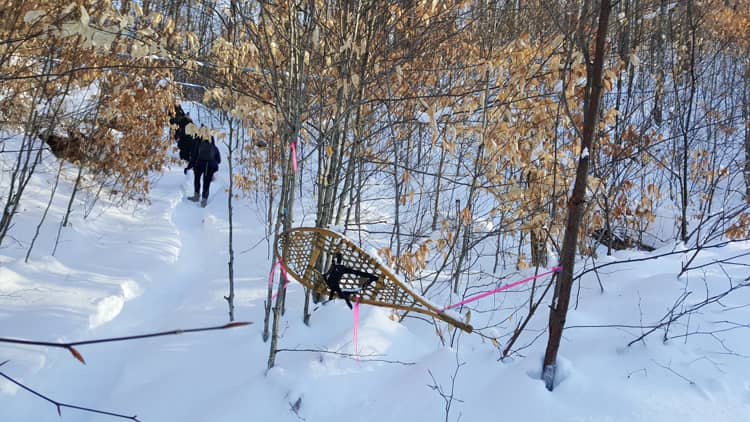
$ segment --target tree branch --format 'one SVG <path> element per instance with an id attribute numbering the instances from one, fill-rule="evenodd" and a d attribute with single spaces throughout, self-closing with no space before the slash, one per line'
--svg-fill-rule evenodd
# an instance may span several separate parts
<path id="1" fill-rule="evenodd" d="M 653 255 L 647 257 L 631 259 L 620 261 L 616 261 L 610 262 L 584 270 L 577 274 L 574 278 L 574 280 L 579 280 L 584 275 L 590 272 L 599 270 L 599 269 L 613 265 L 630 263 L 639 262 L 656 259 L 667 256 L 681 254 L 696 250 L 697 249 L 708 249 L 724 247 L 729 244 L 748 241 L 750 238 L 742 238 L 744 239 L 730 240 L 711 245 L 684 249 L 678 251 L 674 251 L 661 254 Z"/>
<path id="2" fill-rule="evenodd" d="M 83 341 L 63 343 L 59 342 L 48 342 L 6 338 L 0 338 L 0 342 L 6 343 L 64 348 L 68 350 L 76 359 L 85 364 L 83 356 L 73 346 L 77 346 L 110 342 L 125 341 L 162 336 L 171 335 L 176 335 L 185 333 L 206 331 L 227 329 L 252 324 L 252 322 L 233 322 L 221 326 L 205 327 L 207 328 L 180 329 L 169 331 L 129 336 L 98 339 Z"/>
<path id="3" fill-rule="evenodd" d="M 23 384 L 0 371 L 0 375 L 12 383 L 42 399 L 56 406 L 58 415 L 61 416 L 61 408 L 68 408 L 93 413 L 111 416 L 140 422 L 136 415 L 131 416 L 105 411 L 79 406 L 64 403 L 57 401 L 42 394 Z M 0 364 L 1 367 L 8 362 L 7 360 Z"/>

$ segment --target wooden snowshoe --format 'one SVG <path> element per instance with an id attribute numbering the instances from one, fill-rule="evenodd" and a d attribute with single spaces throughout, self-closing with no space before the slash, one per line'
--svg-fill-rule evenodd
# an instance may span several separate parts
<path id="1" fill-rule="evenodd" d="M 342 291 L 357 291 L 360 298 L 360 303 L 391 308 L 404 311 L 412 311 L 440 319 L 466 332 L 472 332 L 473 326 L 456 319 L 422 297 L 406 285 L 389 269 L 342 235 L 326 229 L 302 227 L 289 230 L 281 234 L 277 245 L 277 251 L 287 272 L 300 283 L 322 295 L 328 296 L 329 290 L 324 280 L 324 274 L 330 266 L 335 253 L 342 253 L 342 263 L 348 267 L 374 275 L 378 279 L 363 286 L 359 277 L 347 274 L 340 281 Z"/>

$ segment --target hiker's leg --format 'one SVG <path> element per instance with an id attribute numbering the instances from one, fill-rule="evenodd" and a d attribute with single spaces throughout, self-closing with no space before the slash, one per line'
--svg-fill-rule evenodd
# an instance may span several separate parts
<path id="1" fill-rule="evenodd" d="M 200 193 L 201 183 L 201 177 L 203 172 L 200 166 L 196 166 L 193 168 L 194 176 L 194 191 L 197 197 Z"/>
<path id="2" fill-rule="evenodd" d="M 207 199 L 209 195 L 209 192 L 211 180 L 213 174 L 214 173 L 207 169 L 204 173 L 203 178 L 203 192 L 202 197 L 203 199 Z"/>

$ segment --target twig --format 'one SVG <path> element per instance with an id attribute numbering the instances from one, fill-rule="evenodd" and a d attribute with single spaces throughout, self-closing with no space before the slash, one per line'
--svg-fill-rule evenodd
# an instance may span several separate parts
<path id="1" fill-rule="evenodd" d="M 641 325 L 641 327 L 643 327 L 644 323 L 643 322 L 643 315 L 642 302 L 642 298 L 638 289 L 636 292 L 638 295 L 638 300 L 639 318 L 639 322 Z M 641 335 L 642 333 L 643 335 L 643 330 L 644 328 L 641 328 Z"/>
<path id="2" fill-rule="evenodd" d="M 634 329 L 653 328 L 657 328 L 661 325 L 639 325 L 617 324 L 601 324 L 597 325 L 573 325 L 564 327 L 566 330 L 576 328 L 618 328 L 627 329 L 625 328 Z"/>
<path id="3" fill-rule="evenodd" d="M 710 262 L 692 267 L 688 266 L 684 268 L 685 273 L 687 271 L 694 270 L 722 263 L 727 264 L 741 266 L 747 266 L 750 264 L 739 262 L 733 262 L 732 260 L 737 258 L 741 258 L 750 255 L 750 252 L 747 252 L 739 254 L 723 259 L 719 260 L 714 260 Z"/>
<path id="4" fill-rule="evenodd" d="M 56 406 L 58 415 L 62 417 L 61 412 L 62 407 L 93 413 L 106 415 L 140 422 L 136 415 L 131 416 L 105 411 L 79 406 L 63 403 L 50 398 L 40 393 L 12 378 L 1 371 L 0 372 L 0 376 L 1 376 L 25 390 L 46 401 L 51 403 Z M 0 367 L 8 362 L 7 361 L 0 363 Z"/>
<path id="5" fill-rule="evenodd" d="M 632 346 L 635 343 L 642 340 L 649 335 L 658 329 L 666 326 L 665 335 L 664 341 L 666 341 L 666 336 L 669 329 L 670 324 L 678 319 L 686 313 L 684 311 L 680 313 L 675 316 L 674 312 L 687 298 L 692 292 L 683 292 L 676 302 L 674 303 L 672 307 L 662 319 L 660 323 L 653 326 L 646 332 L 634 340 L 628 343 L 628 347 Z"/>
<path id="6" fill-rule="evenodd" d="M 633 371 L 632 370 L 629 374 L 628 372 L 627 378 L 630 379 L 632 375 L 637 374 L 635 373 L 643 372 L 646 377 L 648 376 L 648 373 L 646 368 L 641 368 L 641 369 Z"/>
<path id="7" fill-rule="evenodd" d="M 359 356 L 360 361 L 373 362 L 381 362 L 385 363 L 398 364 L 408 366 L 417 364 L 414 362 L 409 362 L 397 361 L 381 359 L 362 359 L 362 357 L 375 356 L 383 356 L 381 355 L 362 355 L 339 352 L 321 349 L 277 349 L 276 353 L 285 352 L 306 352 L 315 353 L 330 354 L 342 357 L 343 358 L 353 359 L 356 360 Z"/>
<path id="8" fill-rule="evenodd" d="M 248 248 L 239 252 L 240 255 L 250 252 L 263 242 L 268 240 L 269 236 L 266 236 L 258 240 L 255 244 Z"/>
<path id="9" fill-rule="evenodd" d="M 667 370 L 677 376 L 681 378 L 687 382 L 691 385 L 696 385 L 695 381 L 692 380 L 682 375 L 671 368 L 671 362 L 670 360 L 669 366 L 666 366 L 661 364 L 652 358 L 651 361 L 655 363 L 658 366 L 662 367 L 662 368 Z"/>
<path id="10" fill-rule="evenodd" d="M 0 338 L 0 342 L 26 345 L 64 348 L 68 350 L 76 359 L 85 364 L 83 356 L 73 346 L 77 346 L 110 342 L 125 341 L 162 336 L 171 335 L 176 335 L 185 333 L 206 331 L 227 329 L 252 324 L 252 322 L 233 322 L 220 326 L 208 327 L 204 328 L 182 329 L 139 335 L 120 337 L 97 339 L 84 341 L 63 343 L 59 342 L 47 342 L 5 338 Z"/>
<path id="11" fill-rule="evenodd" d="M 671 323 L 677 319 L 674 317 L 674 313 L 678 306 L 681 306 L 683 303 L 692 292 L 693 291 L 684 291 L 675 303 L 668 313 L 669 317 L 665 324 L 665 328 L 663 336 L 663 342 L 666 342 L 668 338 L 668 334 L 671 326 Z M 644 337 L 646 336 L 642 336 L 641 339 Z"/>
<path id="12" fill-rule="evenodd" d="M 728 373 L 722 369 L 720 364 L 711 359 L 706 356 L 704 356 L 695 359 L 687 363 L 688 366 L 692 365 L 692 364 L 703 360 L 707 361 L 713 365 L 715 369 L 723 374 L 724 374 Z"/>
<path id="13" fill-rule="evenodd" d="M 432 372 L 428 368 L 428 372 L 434 384 L 428 385 L 428 387 L 439 394 L 442 398 L 444 402 L 445 422 L 448 422 L 452 405 L 454 400 L 462 404 L 464 401 L 455 397 L 455 385 L 459 370 L 465 363 L 459 361 L 458 357 L 458 353 L 456 353 L 456 367 L 451 377 L 450 392 L 444 391 L 442 386 L 438 384 Z"/>
<path id="14" fill-rule="evenodd" d="M 620 261 L 614 261 L 610 262 L 584 270 L 574 276 L 574 280 L 578 280 L 584 275 L 592 271 L 596 271 L 602 268 L 614 265 L 639 262 L 656 259 L 667 256 L 683 254 L 693 251 L 699 248 L 696 247 L 692 248 L 688 248 L 656 255 L 652 255 L 647 257 L 631 259 Z M 711 245 L 701 247 L 702 250 L 723 247 L 733 243 L 744 242 L 750 240 L 750 238 L 742 238 L 744 239 L 730 240 Z"/>
<path id="15" fill-rule="evenodd" d="M 537 300 L 530 308 L 529 312 L 521 323 L 518 324 L 511 338 L 508 342 L 505 348 L 502 353 L 503 358 L 508 356 L 512 347 L 518 339 L 524 330 L 526 326 L 533 316 L 537 308 L 545 297 L 552 285 L 553 286 L 558 273 L 555 273 L 552 277 L 539 298 Z M 580 281 L 579 284 L 580 287 Z"/>
<path id="16" fill-rule="evenodd" d="M 750 276 L 741 283 L 735 286 L 730 287 L 728 290 L 715 295 L 695 304 L 689 306 L 677 314 L 674 314 L 674 310 L 684 302 L 690 292 L 683 293 L 678 300 L 662 319 L 659 323 L 651 327 L 651 329 L 636 339 L 628 343 L 628 347 L 644 338 L 663 326 L 667 326 L 673 322 L 712 303 L 717 303 L 722 299 L 734 291 L 746 287 L 750 287 Z"/>
<path id="17" fill-rule="evenodd" d="M 519 352 L 525 349 L 530 347 L 541 337 L 546 333 L 547 333 L 547 328 L 545 327 L 544 329 L 540 330 L 539 331 L 536 336 L 532 339 L 526 344 L 510 352 L 508 355 L 513 354 L 523 357 Z M 503 361 L 507 356 L 504 356 L 497 359 L 499 361 Z"/>

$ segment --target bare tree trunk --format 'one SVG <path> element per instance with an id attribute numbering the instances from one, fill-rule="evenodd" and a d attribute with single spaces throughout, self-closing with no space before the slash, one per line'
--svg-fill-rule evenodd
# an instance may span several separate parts
<path id="1" fill-rule="evenodd" d="M 464 270 L 464 264 L 470 251 L 470 245 L 472 230 L 472 223 L 474 212 L 474 204 L 479 178 L 479 170 L 481 159 L 484 149 L 483 142 L 477 148 L 476 156 L 474 162 L 472 181 L 469 190 L 466 204 L 464 208 L 468 211 L 468 218 L 465 217 L 463 210 L 457 208 L 457 221 L 459 229 L 463 229 L 462 236 L 461 246 L 456 255 L 457 261 L 454 271 L 453 278 L 453 293 L 458 295 L 460 276 Z"/>
<path id="2" fill-rule="evenodd" d="M 545 267 L 548 265 L 547 252 L 547 238 L 546 234 L 540 234 L 538 230 L 534 229 L 530 234 L 531 260 L 532 266 L 541 267 Z"/>
<path id="3" fill-rule="evenodd" d="M 463 210 L 457 210 L 458 227 L 463 229 L 463 235 L 460 249 L 457 254 L 457 263 L 454 270 L 453 281 L 453 293 L 458 295 L 460 275 L 464 272 L 464 264 L 470 251 L 470 246 L 472 231 L 472 226 L 475 210 L 475 198 L 477 194 L 480 171 L 482 165 L 484 150 L 484 143 L 486 138 L 488 127 L 488 113 L 490 97 L 490 74 L 488 69 L 484 76 L 485 87 L 482 120 L 482 134 L 476 152 L 474 159 L 472 174 L 472 179 L 464 209 L 467 210 L 467 215 L 464 215 Z"/>
<path id="4" fill-rule="evenodd" d="M 560 265 L 564 268 L 557 279 L 549 319 L 549 336 L 543 364 L 542 378 L 547 389 L 552 391 L 554 387 L 557 355 L 559 349 L 569 305 L 573 279 L 572 279 L 576 255 L 576 248 L 580 222 L 585 206 L 585 195 L 589 163 L 588 154 L 591 150 L 595 138 L 599 107 L 602 91 L 602 78 L 609 18 L 611 5 L 609 0 L 601 0 L 597 32 L 595 40 L 596 45 L 594 61 L 587 66 L 587 92 L 581 146 L 582 150 L 577 169 L 572 193 L 568 203 L 568 215 L 561 253 Z"/>
<path id="5" fill-rule="evenodd" d="M 349 158 L 344 176 L 344 184 L 339 194 L 339 198 L 335 221 L 336 226 L 340 224 L 344 212 L 344 208 L 350 208 L 352 204 L 351 201 L 347 201 L 346 197 L 352 198 L 351 191 L 352 193 L 353 188 L 356 164 L 359 159 L 358 157 L 360 141 L 359 139 L 355 138 Z M 355 122 L 355 126 L 359 124 L 359 122 Z"/>
<path id="6" fill-rule="evenodd" d="M 349 113 L 345 107 L 347 99 L 343 88 L 339 88 L 336 101 L 336 118 L 331 129 L 332 133 L 325 137 L 321 137 L 321 144 L 328 146 L 319 150 L 319 162 L 318 166 L 320 186 L 316 210 L 316 227 L 328 227 L 333 221 L 339 182 L 344 150 L 345 134 Z M 314 303 L 320 302 L 324 298 L 316 291 L 312 291 L 311 296 Z M 305 316 L 309 325 L 309 313 L 305 310 Z M 322 273 L 324 268 L 318 268 Z"/>
<path id="7" fill-rule="evenodd" d="M 437 172 L 436 179 L 436 185 L 433 215 L 431 226 L 431 230 L 433 231 L 437 230 L 437 225 L 439 213 L 439 209 L 441 185 L 444 165 L 446 157 L 446 149 L 441 147 L 440 159 Z"/>
<path id="8" fill-rule="evenodd" d="M 683 144 L 682 147 L 681 180 L 680 184 L 681 188 L 681 240 L 685 243 L 688 239 L 688 217 L 687 210 L 689 202 L 689 191 L 690 187 L 689 178 L 689 138 L 692 113 L 693 106 L 696 88 L 695 63 L 695 48 L 696 50 L 695 30 L 692 26 L 692 1 L 688 1 L 686 17 L 687 23 L 687 27 L 690 32 L 688 35 L 690 55 L 689 60 L 689 76 L 690 84 L 688 101 L 685 119 L 682 125 Z"/>
<path id="9" fill-rule="evenodd" d="M 68 204 L 66 212 L 61 223 L 61 227 L 67 227 L 70 215 L 75 199 L 77 193 L 80 187 L 82 179 L 84 167 L 91 160 L 88 158 L 94 155 L 91 151 L 95 151 L 94 136 L 94 129 L 91 129 L 91 132 L 85 138 L 84 160 L 79 163 L 79 168 L 70 198 Z M 101 104 L 99 103 L 94 113 L 93 121 L 97 120 L 99 115 Z M 59 235 L 61 230 L 59 230 L 56 241 L 55 250 L 59 239 Z"/>
<path id="10" fill-rule="evenodd" d="M 72 207 L 77 193 L 79 189 L 82 178 L 83 170 L 83 164 L 80 164 L 78 169 L 77 176 L 74 183 L 73 190 L 69 199 L 66 211 L 61 224 L 62 227 L 66 227 L 69 221 L 69 217 L 72 211 Z"/>
<path id="11" fill-rule="evenodd" d="M 40 161 L 43 148 L 34 148 L 34 139 L 32 134 L 26 135 L 21 148 L 18 154 L 11 176 L 11 181 L 7 198 L 0 221 L 0 245 L 1 245 L 11 225 L 11 222 L 17 211 L 20 204 L 21 197 L 35 170 L 36 166 Z M 36 149 L 36 153 L 31 153 Z"/>
<path id="12" fill-rule="evenodd" d="M 82 162 L 79 166 L 77 176 L 74 183 L 72 192 L 67 205 L 66 212 L 61 221 L 57 232 L 55 242 L 52 253 L 53 257 L 56 253 L 57 247 L 58 247 L 62 230 L 63 227 L 67 227 L 69 216 L 72 210 L 72 206 L 82 178 L 83 165 Z"/>
<path id="13" fill-rule="evenodd" d="M 664 56 L 665 44 L 667 40 L 666 31 L 668 16 L 668 0 L 661 0 L 660 10 L 658 20 L 658 29 L 655 40 L 653 40 L 651 48 L 652 52 L 656 54 L 656 73 L 655 90 L 653 108 L 651 115 L 654 121 L 657 125 L 661 124 L 663 120 L 662 108 L 664 99 L 664 80 L 665 76 L 664 67 Z"/>
<path id="14" fill-rule="evenodd" d="M 273 214 L 274 196 L 273 181 L 269 174 L 267 190 L 269 196 L 267 214 L 267 225 L 266 234 L 269 239 L 274 231 L 273 224 L 274 218 Z M 264 325 L 262 337 L 264 342 L 267 341 L 270 336 L 270 318 L 272 305 L 271 302 L 273 287 L 270 282 L 267 291 L 267 298 L 264 304 Z M 275 157 L 275 143 L 270 143 L 268 153 L 270 157 Z M 276 164 L 275 159 L 271 158 L 271 162 L 269 164 L 273 169 Z M 273 245 L 269 245 L 271 250 L 270 252 L 273 256 Z"/>
<path id="15" fill-rule="evenodd" d="M 25 134 L 22 140 L 11 174 L 7 197 L 0 220 L 0 246 L 11 227 L 11 222 L 17 211 L 23 194 L 38 164 L 41 160 L 44 143 L 42 142 L 38 149 L 34 147 L 36 134 L 38 133 L 38 123 L 39 117 L 35 107 L 31 108 L 24 130 Z M 46 77 L 37 91 L 33 93 L 32 104 L 37 104 L 49 81 L 53 54 L 52 53 L 44 67 Z M 59 106 L 54 115 L 56 118 Z M 67 94 L 67 87 L 65 93 Z"/>
<path id="16" fill-rule="evenodd" d="M 228 252 L 229 256 L 228 267 L 229 289 L 228 295 L 224 297 L 228 304 L 228 310 L 230 322 L 234 321 L 234 311 L 235 307 L 234 300 L 235 296 L 234 285 L 234 260 L 233 237 L 233 207 L 234 185 L 234 158 L 233 153 L 235 149 L 240 147 L 240 139 L 241 135 L 238 132 L 242 126 L 238 123 L 238 131 L 234 130 L 234 118 L 229 113 L 225 113 L 229 126 L 228 140 L 226 144 L 227 148 L 227 161 L 229 181 L 227 207 L 228 205 L 228 221 L 229 225 L 228 236 Z M 236 41 L 236 35 L 237 9 L 236 0 L 231 0 L 230 4 L 229 17 L 227 25 L 227 39 L 234 44 Z"/>
<path id="17" fill-rule="evenodd" d="M 292 165 L 292 153 L 291 144 L 299 138 L 301 126 L 301 116 L 303 111 L 305 94 L 303 81 L 305 72 L 305 65 L 302 52 L 306 49 L 310 41 L 310 29 L 314 22 L 313 17 L 315 13 L 314 5 L 307 4 L 308 9 L 304 11 L 305 19 L 299 20 L 299 11 L 295 8 L 289 8 L 287 17 L 290 45 L 294 48 L 290 49 L 286 73 L 288 78 L 285 82 L 282 109 L 284 120 L 284 135 L 281 143 L 286 147 L 281 156 L 282 179 L 281 198 L 279 205 L 274 243 L 277 243 L 280 235 L 279 226 L 282 222 L 284 232 L 292 228 L 294 202 L 295 198 L 294 193 L 296 175 Z M 284 286 L 285 282 L 284 277 L 279 277 L 276 301 L 273 308 L 273 318 L 267 368 L 271 369 L 274 365 L 278 347 L 279 330 L 285 296 Z M 274 263 L 279 259 L 278 252 L 274 247 Z M 264 9 L 262 13 L 268 12 Z"/>
<path id="18" fill-rule="evenodd" d="M 750 125 L 745 124 L 744 131 L 745 163 L 744 172 L 746 187 L 746 201 L 750 204 Z M 743 101 L 742 115 L 745 122 L 750 122 L 750 61 L 746 61 L 745 66 Z"/>
<path id="19" fill-rule="evenodd" d="M 310 326 L 310 320 L 311 316 L 310 307 L 311 291 L 309 288 L 305 287 L 305 296 L 303 310 L 303 323 L 308 326 Z"/>
<path id="20" fill-rule="evenodd" d="M 53 201 L 60 178 L 64 162 L 60 160 L 54 184 L 51 191 L 49 199 L 39 223 L 36 228 L 35 233 L 32 239 L 28 250 L 25 257 L 25 263 L 28 263 L 29 258 L 39 234 L 41 227 L 43 224 Z"/>
<path id="21" fill-rule="evenodd" d="M 228 236 L 228 248 L 229 258 L 228 265 L 229 291 L 228 295 L 223 297 L 228 302 L 229 312 L 229 318 L 230 322 L 234 321 L 234 299 L 235 295 L 234 288 L 234 268 L 233 231 L 233 205 L 234 185 L 233 181 L 234 177 L 233 168 L 233 154 L 234 146 L 238 143 L 236 139 L 237 135 L 234 130 L 233 118 L 229 116 L 229 133 L 227 145 L 228 152 L 227 161 L 229 177 L 228 200 L 227 204 L 228 208 L 228 221 L 229 225 Z"/>
<path id="22" fill-rule="evenodd" d="M 535 280 L 532 284 L 529 300 L 529 312 L 523 320 L 518 322 L 510 339 L 506 345 L 502 353 L 503 358 L 507 357 L 511 352 L 511 349 L 525 329 L 528 323 L 534 315 L 538 307 L 546 296 L 552 284 L 552 282 L 547 285 L 542 292 L 539 298 L 535 301 L 534 297 L 537 287 Z"/>
<path id="23" fill-rule="evenodd" d="M 279 204 L 279 208 L 280 212 L 279 219 L 283 224 L 283 231 L 291 229 L 291 222 L 292 210 L 294 203 L 294 191 L 295 175 L 291 167 L 290 159 L 281 161 L 284 171 L 281 200 Z M 270 369 L 275 365 L 275 359 L 278 347 L 278 335 L 285 292 L 283 288 L 285 281 L 283 277 L 279 277 L 276 300 L 273 309 L 273 318 L 269 356 L 267 368 Z M 274 248 L 274 262 L 278 259 L 277 252 Z M 296 139 L 296 132 L 294 132 L 292 139 Z M 277 229 L 276 238 L 277 242 L 279 233 Z"/>
<path id="24" fill-rule="evenodd" d="M 398 169 L 401 164 L 400 149 L 400 141 L 392 135 L 393 151 L 393 174 L 394 196 L 394 219 L 391 234 L 389 247 L 393 249 L 395 240 L 395 256 L 400 259 L 401 253 L 401 226 L 400 222 L 401 212 L 401 202 L 403 193 L 403 183 L 399 178 L 399 174 Z M 395 268 L 396 274 L 399 274 L 401 267 L 398 258 L 395 263 Z M 391 132 L 393 132 L 393 123 L 389 121 L 391 125 Z M 389 120 L 391 119 L 389 112 Z"/>
<path id="25" fill-rule="evenodd" d="M 547 235 L 542 228 L 537 227 L 533 227 L 530 231 L 530 239 L 531 265 L 537 267 L 546 267 L 548 263 L 547 254 Z M 544 196 L 541 190 L 541 182 L 538 178 L 537 172 L 533 170 L 528 172 L 529 175 L 528 180 L 529 189 L 535 199 L 533 207 L 534 207 L 533 214 L 544 212 Z"/>
<path id="26" fill-rule="evenodd" d="M 32 107 L 25 127 L 23 140 L 11 173 L 10 184 L 8 188 L 8 195 L 4 205 L 0 219 L 0 244 L 1 246 L 10 226 L 12 220 L 18 209 L 22 195 L 37 166 L 41 161 L 44 148 L 44 141 L 40 142 L 39 148 L 35 148 L 35 138 L 40 131 L 37 107 Z M 56 45 L 52 44 L 48 46 L 47 61 L 44 65 L 44 78 L 40 87 L 34 92 L 31 103 L 36 104 L 40 101 L 51 80 L 51 73 L 56 56 Z M 46 138 L 50 134 L 61 111 L 62 100 L 55 105 L 48 125 L 43 132 L 42 138 Z M 68 78 L 65 83 L 60 95 L 62 99 L 68 95 L 72 78 Z"/>

